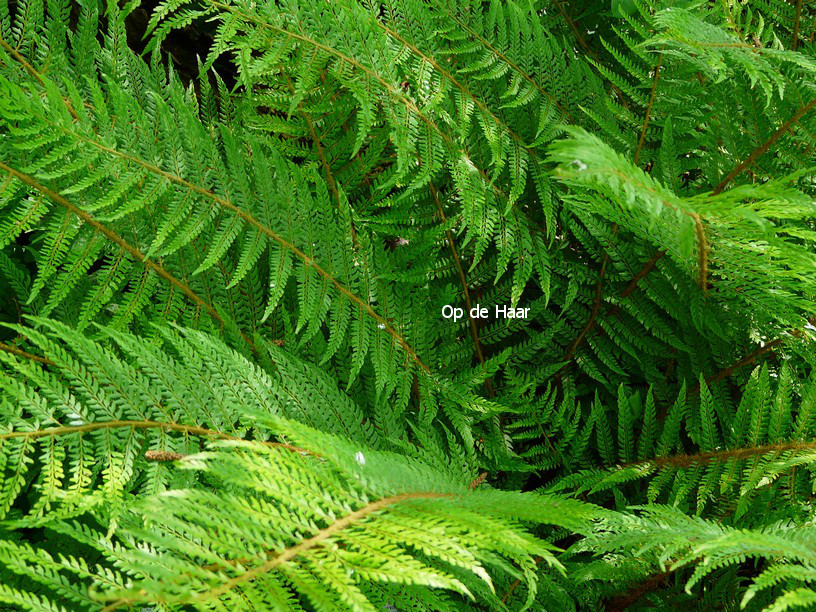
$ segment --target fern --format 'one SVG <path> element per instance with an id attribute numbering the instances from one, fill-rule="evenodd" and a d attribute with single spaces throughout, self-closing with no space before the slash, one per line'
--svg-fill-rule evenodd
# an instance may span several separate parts
<path id="1" fill-rule="evenodd" d="M 0 600 L 14 609 L 622 609 L 630 606 L 777 609 L 812 606 L 814 600 L 810 534 L 814 483 L 814 184 L 814 9 L 809 3 L 772 0 L 708 3 L 663 0 L 502 2 L 168 0 L 158 3 L 0 1 Z"/>
<path id="2" fill-rule="evenodd" d="M 350 607 L 372 607 L 367 591 L 377 582 L 425 585 L 448 589 L 465 596 L 495 592 L 486 565 L 524 578 L 533 593 L 535 578 L 533 555 L 544 555 L 554 567 L 560 567 L 551 546 L 520 530 L 516 520 L 549 523 L 585 532 L 601 509 L 563 498 L 488 489 L 474 492 L 456 471 L 441 470 L 392 452 L 374 450 L 378 440 L 372 428 L 348 429 L 353 424 L 324 414 L 323 431 L 340 430 L 341 438 L 275 416 L 281 414 L 313 419 L 325 399 L 343 408 L 341 392 L 297 374 L 304 367 L 278 358 L 274 379 L 205 333 L 168 328 L 160 331 L 176 359 L 136 336 L 104 328 L 103 332 L 119 349 L 106 349 L 62 325 L 41 320 L 44 333 L 29 331 L 63 375 L 53 377 L 12 356 L 3 357 L 29 386 L 8 378 L 3 389 L 27 411 L 8 420 L 14 430 L 1 433 L 3 468 L 20 476 L 4 480 L 4 513 L 12 505 L 22 479 L 38 458 L 38 474 L 32 481 L 40 494 L 27 515 L 6 514 L 14 526 L 41 525 L 95 548 L 115 566 L 101 565 L 92 570 L 75 557 L 56 560 L 46 551 L 8 541 L 3 555 L 28 561 L 9 562 L 8 569 L 86 605 L 109 600 L 111 609 L 139 602 L 202 603 L 212 600 L 235 606 L 258 595 L 271 607 L 294 606 L 299 596 L 319 605 L 327 599 L 322 584 Z M 95 517 L 118 523 L 116 541 L 71 518 L 88 512 L 95 503 Z M 180 460 L 180 466 L 205 471 L 211 489 L 177 488 L 198 480 L 165 466 L 167 461 Z M 65 586 L 67 576 L 92 579 L 105 593 L 90 599 Z M 22 604 L 26 597 L 14 588 L 2 591 L 5 601 Z M 35 577 L 29 574 L 31 563 L 47 561 L 51 571 Z M 194 454 L 208 438 L 226 440 L 209 452 Z M 201 538 L 206 532 L 220 541 L 203 548 Z M 266 534 L 256 532 L 256 523 L 263 515 Z M 356 410 L 346 403 L 343 415 L 346 420 Z M 123 361 L 116 352 L 133 356 L 133 364 Z M 249 430 L 235 429 L 236 422 L 249 424 Z M 268 441 L 271 432 L 286 442 Z M 299 398 L 297 408 L 283 398 Z M 128 575 L 142 578 L 132 587 Z M 378 541 L 389 544 L 377 553 Z M 153 558 L 145 567 L 147 549 Z M 399 592 L 383 587 L 397 599 Z M 134 495 L 144 498 L 133 506 Z"/>

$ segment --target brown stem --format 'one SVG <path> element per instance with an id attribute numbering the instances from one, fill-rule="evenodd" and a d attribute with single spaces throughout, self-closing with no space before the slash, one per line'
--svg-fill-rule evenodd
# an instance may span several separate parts
<path id="1" fill-rule="evenodd" d="M 792 42 L 791 49 L 796 52 L 799 42 L 799 31 L 801 18 L 802 8 L 802 0 L 796 0 L 795 11 L 795 17 L 792 35 Z"/>
<path id="2" fill-rule="evenodd" d="M 595 293 L 592 310 L 589 318 L 586 324 L 576 339 L 569 346 L 562 361 L 568 362 L 555 373 L 556 379 L 560 379 L 564 372 L 570 365 L 574 354 L 588 334 L 592 330 L 596 323 L 602 304 L 604 282 L 610 258 L 608 251 L 607 251 L 602 262 L 599 278 L 596 284 Z M 612 225 L 613 236 L 617 235 L 619 228 L 617 224 Z"/>
<path id="3" fill-rule="evenodd" d="M 189 601 L 203 601 L 218 597 L 240 584 L 253 580 L 257 577 L 267 573 L 290 560 L 304 553 L 348 527 L 374 513 L 394 505 L 407 501 L 417 499 L 451 498 L 450 494 L 423 492 L 417 492 L 393 496 L 377 500 L 339 519 L 310 538 L 304 540 L 270 559 L 265 563 L 228 580 L 219 586 L 208 591 L 192 596 Z"/>
<path id="4" fill-rule="evenodd" d="M 23 68 L 27 72 L 42 85 L 44 85 L 44 80 L 40 74 L 19 52 L 0 37 L 0 46 L 10 54 Z M 78 117 L 68 98 L 63 98 L 63 101 L 73 119 L 77 119 Z"/>
<path id="5" fill-rule="evenodd" d="M 365 301 L 348 289 L 315 261 L 293 244 L 259 221 L 252 215 L 231 202 L 198 185 L 192 183 L 181 177 L 165 171 L 158 167 L 132 155 L 116 150 L 85 136 L 72 132 L 60 126 L 54 126 L 69 133 L 78 139 L 100 150 L 140 166 L 151 172 L 204 197 L 225 208 L 276 242 L 283 248 L 291 252 L 306 265 L 311 267 L 321 276 L 333 285 L 340 292 L 380 324 L 387 333 L 393 337 L 420 368 L 426 372 L 431 371 L 401 334 L 397 332 L 385 318 L 380 315 Z M 149 265 L 156 266 L 152 261 Z"/>
<path id="6" fill-rule="evenodd" d="M 72 204 L 60 194 L 39 183 L 36 179 L 13 168 L 0 161 L 0 169 L 43 194 L 72 213 L 111 241 L 130 254 L 133 258 L 142 263 L 179 290 L 190 299 L 193 303 L 207 311 L 212 317 L 222 325 L 225 323 L 215 308 L 200 297 L 187 285 L 168 272 L 163 266 L 150 260 L 138 249 L 132 246 L 112 230 L 95 219 L 88 213 Z"/>
<path id="7" fill-rule="evenodd" d="M 336 182 L 327 159 L 324 153 L 324 149 L 321 141 L 317 133 L 309 116 L 305 111 L 301 110 L 300 113 L 306 122 L 313 142 L 314 142 L 317 155 L 326 175 L 326 179 L 330 190 L 339 206 L 340 201 L 340 197 Z M 291 81 L 287 75 L 286 77 L 291 87 Z"/>
<path id="8" fill-rule="evenodd" d="M 485 114 L 490 117 L 497 126 L 502 129 L 535 159 L 541 159 L 536 150 L 528 146 L 522 138 L 515 132 L 483 102 L 477 97 L 461 82 L 442 66 L 431 56 L 427 55 L 400 34 L 375 19 L 375 24 L 386 33 L 398 41 L 427 63 L 432 66 L 447 80 L 467 97 Z"/>
<path id="9" fill-rule="evenodd" d="M 634 165 L 638 164 L 640 155 L 644 144 L 648 126 L 650 121 L 651 113 L 656 95 L 656 90 L 660 76 L 660 72 L 663 60 L 663 53 L 661 52 L 658 56 L 658 61 L 655 70 L 649 101 L 646 109 L 643 123 L 636 151 L 634 157 Z"/>
<path id="10" fill-rule="evenodd" d="M 477 326 L 475 320 L 471 315 L 472 305 L 466 277 L 458 252 L 455 245 L 451 230 L 445 230 L 447 240 L 461 284 L 466 307 L 468 315 L 470 333 L 474 344 L 475 353 L 480 364 L 484 366 L 485 360 Z M 430 190 L 436 205 L 440 217 L 443 224 L 447 221 L 437 190 L 431 182 Z M 491 399 L 495 397 L 495 390 L 489 377 L 485 382 L 485 386 Z"/>
<path id="11" fill-rule="evenodd" d="M 624 291 L 621 295 L 622 298 L 628 298 L 637 287 L 639 282 L 655 269 L 658 261 L 666 255 L 667 251 L 663 250 L 658 250 L 644 265 L 638 273 L 631 280 Z"/>
<path id="12" fill-rule="evenodd" d="M 642 597 L 646 594 L 659 588 L 664 582 L 668 578 L 674 573 L 674 570 L 668 570 L 651 576 L 642 581 L 637 583 L 624 593 L 608 600 L 605 606 L 605 610 L 609 612 L 622 612 L 634 604 Z"/>
<path id="13" fill-rule="evenodd" d="M 583 49 L 597 60 L 599 55 L 589 46 L 574 20 L 572 18 L 563 6 L 561 0 L 553 0 L 562 16 L 569 26 L 575 36 L 578 43 Z"/>
<path id="14" fill-rule="evenodd" d="M 320 162 L 326 176 L 327 184 L 339 210 L 342 205 L 342 202 L 335 178 L 331 170 L 331 165 L 325 155 L 323 144 L 321 139 L 316 131 L 309 115 L 302 107 L 302 102 L 299 106 L 299 112 L 306 122 Z M 352 211 L 349 209 L 349 222 L 351 239 L 355 251 L 359 250 L 359 243 L 353 219 Z M 295 92 L 295 88 L 288 74 L 283 73 L 290 91 L 294 96 Z M 367 258 L 363 257 L 363 265 L 365 269 L 365 276 L 369 278 L 370 274 Z M 350 205 L 346 205 L 351 209 Z"/>
<path id="15" fill-rule="evenodd" d="M 488 40 L 483 37 L 476 31 L 471 28 L 464 22 L 457 18 L 454 14 L 450 13 L 442 3 L 434 2 L 438 7 L 463 30 L 478 41 L 492 53 L 498 57 L 538 90 L 540 94 L 549 99 L 560 112 L 564 113 L 565 117 L 572 123 L 573 119 L 569 112 L 558 103 L 554 96 L 542 88 L 535 79 L 505 55 Z"/>
<path id="16" fill-rule="evenodd" d="M 698 253 L 698 285 L 704 294 L 707 290 L 708 251 L 708 247 L 701 218 L 696 212 L 693 216 L 695 227 L 695 232 L 697 237 Z"/>
<path id="17" fill-rule="evenodd" d="M 28 359 L 48 365 L 53 365 L 53 362 L 47 358 L 32 354 L 22 350 L 12 345 L 0 342 L 0 350 Z"/>
<path id="18" fill-rule="evenodd" d="M 768 150 L 780 137 L 806 114 L 816 106 L 816 97 L 807 104 L 796 111 L 793 116 L 780 126 L 763 144 L 758 147 L 743 161 L 738 164 L 712 191 L 714 195 L 721 193 L 730 182 L 740 174 L 751 164 Z M 707 285 L 706 277 L 707 273 L 707 247 L 700 247 L 704 243 L 699 242 L 701 235 L 704 239 L 701 223 L 695 218 L 695 229 L 698 239 L 698 255 L 699 261 L 698 284 L 704 289 Z M 630 285 L 633 291 L 636 284 L 654 269 L 654 263 L 665 255 L 665 251 L 659 250 L 652 259 L 636 277 Z M 627 287 L 627 291 L 631 292 Z"/>
<path id="19" fill-rule="evenodd" d="M 41 76 L 38 72 L 19 52 L 1 37 L 0 38 L 0 46 L 6 51 L 34 78 L 42 85 L 44 82 Z"/>
<path id="20" fill-rule="evenodd" d="M 473 490 L 482 484 L 486 479 L 488 475 L 488 472 L 482 472 L 468 484 L 468 489 Z"/>
<path id="21" fill-rule="evenodd" d="M 653 465 L 658 468 L 668 467 L 684 468 L 698 464 L 706 464 L 718 462 L 736 461 L 771 453 L 779 453 L 791 451 L 816 450 L 816 442 L 808 442 L 795 441 L 791 442 L 782 442 L 750 447 L 701 452 L 692 454 L 680 454 L 650 459 L 621 465 L 620 469 L 639 466 Z"/>
<path id="22" fill-rule="evenodd" d="M 734 371 L 744 366 L 752 364 L 760 357 L 766 353 L 771 351 L 785 340 L 778 338 L 773 341 L 769 342 L 741 358 L 736 362 L 722 369 L 715 374 L 705 379 L 707 384 L 712 384 L 729 377 Z M 701 390 L 699 383 L 689 389 L 689 394 L 697 393 Z"/>
<path id="23" fill-rule="evenodd" d="M 508 589 L 503 596 L 501 601 L 505 605 L 509 599 L 512 595 L 516 589 L 521 583 L 522 579 L 520 578 L 511 583 Z M 538 556 L 534 558 L 534 562 L 536 566 L 540 564 L 543 560 L 543 556 Z"/>
<path id="24" fill-rule="evenodd" d="M 787 120 L 772 133 L 765 142 L 751 152 L 747 158 L 741 162 L 716 186 L 712 192 L 715 195 L 721 193 L 730 182 L 744 171 L 749 166 L 760 157 L 787 131 L 816 106 L 816 97 L 800 108 Z"/>
<path id="25" fill-rule="evenodd" d="M 89 423 L 75 426 L 65 426 L 27 431 L 17 431 L 0 433 L 0 440 L 18 438 L 28 438 L 32 439 L 42 437 L 75 434 L 103 429 L 127 428 L 140 429 L 162 429 L 180 432 L 198 436 L 228 440 L 245 441 L 245 439 L 225 433 L 197 426 L 190 426 L 177 423 L 146 420 L 139 421 L 133 420 L 114 420 Z M 253 440 L 254 443 L 281 448 L 293 451 L 318 456 L 313 452 L 285 443 Z"/>
<path id="26" fill-rule="evenodd" d="M 591 314 L 586 324 L 578 336 L 570 345 L 562 361 L 571 362 L 576 351 L 595 324 L 602 305 L 603 291 L 604 282 L 610 258 L 607 252 L 603 260 L 600 273 L 599 278 L 596 284 L 595 293 Z M 557 378 L 568 367 L 569 363 L 566 363 L 556 374 Z M 617 223 L 614 227 L 614 232 L 617 233 L 618 228 Z"/>
<path id="27" fill-rule="evenodd" d="M 663 53 L 661 52 L 658 57 L 658 61 L 656 66 L 648 104 L 646 110 L 637 148 L 634 157 L 634 164 L 638 165 L 641 152 L 644 144 L 654 102 L 656 95 L 656 91 L 659 80 L 663 59 Z M 640 271 L 633 277 L 621 295 L 622 298 L 628 298 L 638 285 L 639 282 L 655 268 L 658 261 L 666 254 L 666 250 L 658 250 L 644 265 Z"/>
<path id="28" fill-rule="evenodd" d="M 774 349 L 784 343 L 786 337 L 782 336 L 767 343 L 741 358 L 736 362 L 724 368 L 706 379 L 707 384 L 715 383 L 728 377 L 736 370 L 744 366 L 752 364 L 760 357 L 768 352 L 773 352 Z M 789 332 L 790 336 L 795 337 L 801 337 L 804 332 L 802 329 L 794 329 Z M 697 393 L 700 389 L 700 385 L 698 384 L 689 389 L 689 393 Z M 811 325 L 816 325 L 816 317 L 811 317 L 807 322 Z"/>

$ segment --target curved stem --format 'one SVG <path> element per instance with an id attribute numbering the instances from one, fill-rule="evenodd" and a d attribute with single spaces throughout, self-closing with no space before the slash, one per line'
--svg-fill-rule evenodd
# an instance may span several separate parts
<path id="1" fill-rule="evenodd" d="M 13 176 L 30 187 L 35 189 L 69 211 L 131 255 L 135 259 L 142 263 L 179 290 L 190 299 L 193 303 L 207 311 L 212 317 L 222 325 L 224 321 L 214 307 L 199 296 L 187 285 L 168 272 L 164 267 L 148 258 L 137 248 L 132 246 L 116 233 L 95 219 L 87 212 L 75 206 L 60 194 L 39 183 L 36 179 L 0 161 L 0 169 L 6 173 Z"/>
<path id="2" fill-rule="evenodd" d="M 714 189 L 712 193 L 716 195 L 723 191 L 728 184 L 768 150 L 780 137 L 816 106 L 816 97 L 800 108 L 787 120 L 781 125 L 758 147 L 736 166 L 729 173 Z"/>
<path id="3" fill-rule="evenodd" d="M 641 466 L 653 465 L 658 468 L 669 466 L 683 468 L 700 463 L 705 464 L 717 462 L 736 461 L 771 453 L 779 453 L 791 451 L 812 450 L 816 451 L 816 442 L 789 441 L 750 447 L 727 449 L 716 451 L 708 451 L 691 454 L 680 454 L 662 457 L 657 457 L 643 461 L 639 461 L 621 465 L 619 469 Z"/>
<path id="4" fill-rule="evenodd" d="M 573 118 L 567 110 L 559 104 L 555 97 L 544 89 L 536 80 L 497 48 L 487 39 L 481 36 L 480 34 L 450 12 L 447 9 L 442 3 L 437 1 L 433 3 L 461 28 L 478 41 L 504 62 L 513 70 L 537 89 L 539 93 L 549 99 L 560 112 L 564 113 L 565 117 L 571 122 L 574 122 Z"/>
<path id="5" fill-rule="evenodd" d="M 28 359 L 42 363 L 46 365 L 53 365 L 53 363 L 50 359 L 27 352 L 16 347 L 2 342 L 0 342 L 0 350 Z"/>
<path id="6" fill-rule="evenodd" d="M 251 581 L 258 577 L 271 571 L 294 558 L 306 552 L 348 527 L 374 513 L 403 502 L 416 499 L 452 498 L 452 494 L 424 492 L 416 492 L 386 497 L 370 503 L 363 507 L 340 518 L 311 537 L 306 539 L 276 555 L 262 564 L 226 581 L 219 586 L 208 591 L 191 596 L 185 602 L 198 602 L 216 598 L 243 583 Z M 104 608 L 102 612 L 109 612 L 132 602 L 128 599 L 120 599 Z"/>
<path id="7" fill-rule="evenodd" d="M 404 338 L 391 325 L 385 318 L 380 315 L 367 303 L 342 284 L 313 259 L 287 240 L 259 221 L 252 215 L 231 202 L 198 185 L 194 184 L 179 176 L 175 175 L 137 157 L 117 150 L 61 126 L 51 124 L 74 137 L 102 151 L 138 165 L 147 170 L 204 197 L 229 210 L 244 221 L 254 227 L 300 259 L 333 285 L 340 292 L 373 318 L 397 341 L 414 361 L 426 372 L 431 371 Z M 89 219 L 89 223 L 154 270 L 169 281 L 173 277 L 159 265 L 149 260 L 139 251 L 129 245 L 117 235 L 94 220 L 86 213 L 67 203 L 84 219 Z M 0 162 L 0 168 L 7 168 L 23 181 L 53 198 L 60 203 L 67 202 L 62 196 L 42 186 L 32 178 L 6 166 Z M 223 322 L 217 311 L 197 296 L 187 287 L 186 291 L 182 289 L 186 295 L 210 311 L 219 322 Z M 186 286 L 176 279 L 174 283 L 181 288 Z"/>
<path id="8" fill-rule="evenodd" d="M 141 429 L 160 429 L 174 431 L 202 437 L 210 437 L 218 439 L 248 442 L 270 447 L 280 448 L 317 457 L 318 454 L 303 448 L 285 443 L 260 440 L 248 440 L 222 432 L 198 426 L 193 426 L 177 423 L 146 420 L 115 420 L 109 421 L 96 422 L 73 426 L 64 426 L 28 431 L 16 431 L 0 433 L 0 440 L 19 438 L 34 439 L 44 437 L 78 434 L 91 431 L 122 428 Z"/>
<path id="9" fill-rule="evenodd" d="M 657 266 L 657 262 L 666 255 L 667 251 L 660 249 L 645 263 L 641 269 L 631 280 L 621 295 L 622 298 L 628 298 L 634 291 L 637 287 L 640 281 L 653 271 Z"/>
<path id="10" fill-rule="evenodd" d="M 482 112 L 489 116 L 498 127 L 504 129 L 508 135 L 527 151 L 530 155 L 536 159 L 540 159 L 539 155 L 534 149 L 529 147 L 520 136 L 513 131 L 503 120 L 496 115 L 477 97 L 461 82 L 457 79 L 447 70 L 443 67 L 432 57 L 427 55 L 397 32 L 389 28 L 375 19 L 375 24 L 387 34 L 394 38 L 424 61 L 432 66 L 446 79 L 464 95 L 470 99 Z"/>
<path id="11" fill-rule="evenodd" d="M 450 229 L 446 229 L 445 234 L 462 287 L 465 304 L 467 309 L 470 333 L 473 340 L 476 357 L 481 365 L 485 365 L 485 360 L 477 326 L 475 320 L 470 314 L 473 307 L 468 287 L 466 276 L 457 250 Z M 440 201 L 438 193 L 432 182 L 430 184 L 430 190 L 436 205 L 438 213 L 443 224 L 447 223 L 447 219 Z M 485 386 L 491 399 L 495 397 L 495 390 L 492 382 L 490 378 L 485 380 Z"/>
<path id="12" fill-rule="evenodd" d="M 467 160 L 476 170 L 485 184 L 501 199 L 507 200 L 509 196 L 487 175 L 486 171 L 474 162 L 469 151 L 465 146 L 458 143 L 450 136 L 447 129 L 443 129 L 438 125 L 411 100 L 402 94 L 401 90 L 390 83 L 374 70 L 365 65 L 353 57 L 308 36 L 294 32 L 258 19 L 231 6 L 214 0 L 201 0 L 214 7 L 226 11 L 234 15 L 251 22 L 262 28 L 267 29 L 320 50 L 357 69 L 378 83 L 389 96 L 403 106 L 439 136 L 453 151 L 464 156 Z M 513 202 L 512 207 L 522 214 L 527 214 Z"/>
<path id="13" fill-rule="evenodd" d="M 766 353 L 772 352 L 788 338 L 783 336 L 770 341 L 746 355 L 734 363 L 720 370 L 717 373 L 705 379 L 707 384 L 715 383 L 728 377 L 736 370 L 740 368 L 753 363 L 760 357 Z M 803 336 L 804 329 L 794 329 L 787 332 L 793 337 L 797 338 Z M 689 393 L 696 393 L 700 391 L 700 385 L 698 384 L 689 389 Z M 812 317 L 806 322 L 810 325 L 816 325 L 816 317 Z"/>
<path id="14" fill-rule="evenodd" d="M 651 116 L 652 110 L 656 96 L 656 91 L 659 80 L 663 59 L 663 53 L 661 52 L 658 57 L 658 61 L 655 70 L 649 101 L 646 109 L 643 123 L 634 157 L 634 165 L 638 164 L 640 155 L 645 142 L 646 135 Z"/>
<path id="15" fill-rule="evenodd" d="M 218 196 L 207 189 L 194 184 L 181 177 L 165 171 L 158 167 L 137 157 L 106 146 L 90 138 L 72 131 L 60 125 L 55 124 L 44 117 L 37 115 L 40 119 L 70 135 L 102 151 L 138 165 L 149 171 L 204 197 L 229 210 L 289 251 L 315 270 L 318 274 L 335 286 L 340 293 L 344 295 L 383 326 L 385 331 L 395 339 L 418 366 L 427 373 L 431 371 L 420 358 L 416 352 L 400 334 L 391 326 L 390 322 L 380 315 L 366 302 L 357 296 L 331 275 L 314 260 L 288 241 L 228 200 Z M 117 236 L 120 245 L 127 249 L 133 255 L 140 252 L 127 244 Z M 42 82 L 42 77 L 21 57 L 24 66 Z M 321 47 L 325 47 L 310 39 L 296 35 L 285 30 L 280 30 L 284 33 L 289 34 L 296 38 L 312 42 Z M 169 272 L 166 276 L 158 272 L 158 268 L 164 269 L 151 261 L 148 265 L 169 281 Z M 211 306 L 207 305 L 212 311 L 216 319 L 223 325 L 223 321 L 220 316 Z M 232 8 L 211 0 L 212 5 L 229 10 Z M 105 227 L 109 238 L 116 235 Z M 29 176 L 28 185 L 35 186 Z M 95 227 L 103 228 L 102 224 L 96 223 Z M 140 261 L 149 261 L 142 255 Z M 350 57 L 342 56 L 347 60 L 354 61 Z M 202 304 L 206 304 L 203 300 L 197 298 Z M 277 29 L 267 24 L 263 24 L 270 28 Z M 384 85 L 389 85 L 379 77 Z M 417 114 L 422 115 L 417 107 Z M 191 289 L 187 295 L 191 297 Z M 244 18 L 251 17 L 241 14 Z M 19 178 L 24 175 L 17 173 Z M 332 49 L 326 46 L 326 51 Z M 55 193 L 49 190 L 50 195 Z"/>
<path id="16" fill-rule="evenodd" d="M 595 290 L 592 309 L 589 319 L 576 339 L 570 345 L 563 359 L 566 363 L 555 375 L 558 380 L 570 365 L 573 357 L 576 351 L 597 322 L 597 318 L 600 312 L 603 301 L 603 291 L 604 283 L 610 259 L 608 250 L 604 257 Z M 618 229 L 618 224 L 613 225 L 613 235 L 617 235 Z"/>
<path id="17" fill-rule="evenodd" d="M 227 581 L 219 587 L 193 597 L 193 601 L 200 601 L 216 597 L 230 590 L 239 584 L 250 581 L 261 575 L 269 572 L 286 562 L 309 550 L 330 537 L 369 515 L 399 503 L 414 499 L 449 498 L 452 494 L 430 493 L 407 493 L 377 500 L 339 519 L 313 536 L 286 550 L 259 566 Z"/>

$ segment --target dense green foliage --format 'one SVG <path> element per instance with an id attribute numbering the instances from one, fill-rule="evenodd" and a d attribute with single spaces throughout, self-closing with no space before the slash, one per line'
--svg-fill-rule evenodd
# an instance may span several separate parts
<path id="1" fill-rule="evenodd" d="M 0 0 L 0 602 L 14 609 L 553 610 L 647 607 L 783 609 L 816 606 L 816 251 L 816 7 L 800 0 L 634 0 L 574 1 L 168 0 L 157 5 L 109 0 Z M 527 317 L 496 317 L 496 306 L 527 308 Z M 441 315 L 446 304 L 464 310 L 458 321 Z M 488 317 L 466 315 L 479 304 Z"/>

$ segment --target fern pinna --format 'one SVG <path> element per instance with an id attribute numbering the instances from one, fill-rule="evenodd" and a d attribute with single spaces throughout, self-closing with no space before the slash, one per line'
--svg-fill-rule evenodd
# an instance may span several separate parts
<path id="1" fill-rule="evenodd" d="M 812 524 L 816 446 L 814 189 L 816 11 L 808 2 L 675 0 L 428 2 L 328 2 L 5 0 L 0 3 L 0 575 L 0 601 L 11 609 L 383 609 L 464 610 L 811 607 L 816 600 Z M 461 317 L 443 317 L 443 307 L 460 308 Z M 527 316 L 496 316 L 518 306 Z"/>

